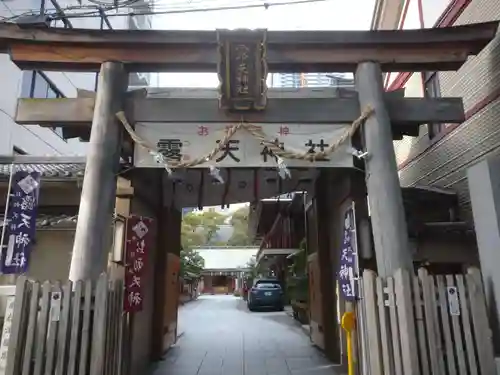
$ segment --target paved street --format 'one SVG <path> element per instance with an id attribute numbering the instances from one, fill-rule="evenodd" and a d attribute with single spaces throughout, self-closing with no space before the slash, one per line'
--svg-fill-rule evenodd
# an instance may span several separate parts
<path id="1" fill-rule="evenodd" d="M 191 302 L 182 307 L 179 312 L 179 331 L 183 333 L 177 345 L 168 352 L 164 361 L 158 364 L 153 375 L 296 375 L 341 375 L 340 367 L 331 365 L 310 343 L 308 338 L 299 326 L 285 312 L 249 312 L 244 301 L 232 296 L 201 296 L 197 301 Z"/>

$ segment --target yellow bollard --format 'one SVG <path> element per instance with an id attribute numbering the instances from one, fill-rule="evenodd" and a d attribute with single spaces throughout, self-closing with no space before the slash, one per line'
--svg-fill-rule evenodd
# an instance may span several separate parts
<path id="1" fill-rule="evenodd" d="M 353 330 L 355 329 L 356 319 L 354 312 L 348 311 L 343 314 L 341 321 L 342 328 L 346 331 L 347 339 L 347 348 L 348 370 L 348 375 L 354 375 L 354 357 L 353 359 L 352 334 Z"/>

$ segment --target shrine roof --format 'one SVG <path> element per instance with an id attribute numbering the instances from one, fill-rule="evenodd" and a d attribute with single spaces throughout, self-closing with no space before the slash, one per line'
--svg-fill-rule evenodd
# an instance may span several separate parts
<path id="1" fill-rule="evenodd" d="M 247 263 L 257 254 L 258 247 L 248 248 L 232 248 L 228 247 L 224 248 L 212 248 L 203 248 L 195 249 L 198 254 L 205 260 L 204 270 L 234 270 L 246 268 Z"/>
<path id="2" fill-rule="evenodd" d="M 16 170 L 32 171 L 40 173 L 43 179 L 48 180 L 57 180 L 61 179 L 68 180 L 74 180 L 83 178 L 85 170 L 86 156 L 43 156 L 21 155 L 13 155 L 9 156 L 0 156 L 0 180 L 4 180 L 9 178 L 12 164 Z"/>
<path id="3" fill-rule="evenodd" d="M 70 179 L 79 178 L 83 178 L 85 170 L 85 164 L 73 164 L 16 164 L 15 166 L 16 170 L 34 171 L 40 173 L 43 179 L 54 179 L 65 178 Z M 9 178 L 11 169 L 11 164 L 0 164 L 0 179 Z"/>

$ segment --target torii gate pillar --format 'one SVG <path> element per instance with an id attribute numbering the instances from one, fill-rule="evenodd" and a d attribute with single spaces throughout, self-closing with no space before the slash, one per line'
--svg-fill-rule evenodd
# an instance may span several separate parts
<path id="1" fill-rule="evenodd" d="M 383 277 L 392 276 L 398 268 L 412 269 L 412 258 L 409 243 L 407 226 L 392 137 L 390 119 L 385 105 L 382 72 L 378 63 L 372 62 L 364 62 L 359 64 L 355 75 L 355 79 L 361 108 L 371 106 L 375 111 L 367 120 L 363 128 L 364 141 L 367 153 L 366 166 L 366 180 L 377 264 L 378 274 Z"/>
<path id="2" fill-rule="evenodd" d="M 128 80 L 122 63 L 116 62 L 104 62 L 101 67 L 94 110 L 88 154 L 83 184 L 69 277 L 73 281 L 88 279 L 97 279 L 102 272 L 106 271 L 111 239 L 112 216 L 114 211 L 116 190 L 116 182 L 120 158 L 121 140 L 121 128 L 116 118 L 115 113 L 121 110 L 121 102 L 124 96 Z"/>

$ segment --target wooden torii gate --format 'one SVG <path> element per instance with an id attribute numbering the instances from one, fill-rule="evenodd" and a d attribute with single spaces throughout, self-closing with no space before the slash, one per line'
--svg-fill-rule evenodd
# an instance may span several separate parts
<path id="1" fill-rule="evenodd" d="M 364 162 L 356 165 L 366 169 L 366 186 L 369 197 L 378 272 L 382 276 L 391 275 L 397 268 L 412 268 L 412 262 L 395 156 L 392 141 L 406 135 L 417 136 L 420 124 L 436 122 L 462 122 L 464 118 L 461 98 L 404 98 L 400 94 L 385 94 L 382 79 L 383 72 L 457 70 L 469 56 L 477 54 L 495 37 L 498 22 L 491 22 L 447 28 L 387 31 L 305 31 L 289 32 L 257 30 L 215 31 L 166 31 L 94 30 L 20 27 L 14 24 L 0 24 L 0 52 L 7 53 L 19 68 L 49 71 L 101 71 L 96 97 L 69 99 L 19 99 L 16 121 L 23 125 L 62 126 L 67 137 L 80 137 L 90 142 L 70 274 L 71 279 L 96 278 L 106 267 L 102 254 L 107 252 L 106 236 L 111 224 L 116 186 L 116 174 L 121 157 L 130 158 L 133 146 L 130 138 L 123 136 L 122 126 L 117 123 L 116 113 L 123 110 L 129 122 L 238 122 L 243 113 L 246 121 L 264 123 L 306 123 L 343 124 L 353 122 L 368 108 L 373 109 L 352 141 L 366 152 Z M 222 86 L 222 100 L 198 99 L 147 98 L 133 93 L 126 93 L 127 72 L 219 72 Z M 264 84 L 267 70 L 271 72 L 355 72 L 357 96 L 346 98 L 306 98 L 302 99 L 268 98 Z M 329 196 L 327 179 L 323 173 L 317 183 L 318 199 L 325 200 Z M 243 46 L 251 61 L 243 68 L 238 63 L 238 49 Z"/>
<path id="2" fill-rule="evenodd" d="M 96 98 L 19 100 L 16 121 L 21 124 L 61 125 L 67 134 L 91 139 L 70 275 L 77 279 L 99 274 L 95 261 L 105 249 L 105 233 L 110 223 L 116 186 L 115 177 L 122 150 L 127 150 L 114 114 L 124 109 L 130 122 L 147 121 L 185 122 L 190 121 L 236 121 L 241 115 L 237 106 L 246 101 L 245 117 L 248 121 L 271 122 L 303 122 L 342 123 L 355 121 L 362 109 L 371 106 L 375 112 L 367 119 L 362 131 L 363 144 L 368 155 L 365 161 L 373 231 L 379 274 L 386 275 L 401 266 L 411 267 L 406 225 L 392 141 L 404 135 L 418 135 L 418 125 L 429 122 L 460 122 L 464 119 L 461 100 L 457 98 L 385 98 L 381 73 L 403 71 L 433 71 L 458 69 L 470 55 L 477 54 L 495 36 L 497 21 L 449 28 L 395 31 L 302 31 L 298 32 L 262 31 L 141 31 L 62 29 L 43 29 L 7 24 L 0 24 L 0 49 L 10 54 L 12 61 L 22 69 L 73 71 L 100 71 L 100 82 Z M 192 100 L 182 103 L 174 99 L 131 98 L 126 95 L 126 72 L 174 71 L 179 72 L 219 72 L 223 83 L 229 86 L 238 72 L 226 62 L 234 56 L 234 48 L 244 45 L 251 48 L 250 53 L 262 60 L 253 61 L 246 95 L 240 97 L 231 90 L 225 99 L 229 110 L 222 109 L 211 100 Z M 299 100 L 267 99 L 261 83 L 267 68 L 272 72 L 355 72 L 358 97 L 349 99 L 303 99 Z"/>

